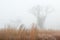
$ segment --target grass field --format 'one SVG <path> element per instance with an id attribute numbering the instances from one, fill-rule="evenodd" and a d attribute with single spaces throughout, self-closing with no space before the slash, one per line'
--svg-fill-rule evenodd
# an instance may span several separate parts
<path id="1" fill-rule="evenodd" d="M 60 31 L 54 30 L 55 31 L 50 30 L 46 30 L 34 28 L 34 26 L 33 24 L 31 29 L 28 29 L 30 30 L 20 27 L 20 29 L 18 30 L 10 28 L 5 29 L 7 28 L 4 29 L 1 29 L 0 32 L 0 40 L 60 40 Z"/>

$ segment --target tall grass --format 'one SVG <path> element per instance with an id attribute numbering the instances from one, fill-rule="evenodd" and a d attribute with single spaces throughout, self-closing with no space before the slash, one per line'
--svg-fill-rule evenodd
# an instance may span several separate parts
<path id="1" fill-rule="evenodd" d="M 0 32 L 0 40 L 56 40 L 56 36 L 55 38 L 56 33 L 54 36 L 53 32 L 54 33 L 56 32 L 54 31 L 43 30 L 41 29 L 39 30 L 38 28 L 34 27 L 34 26 L 33 24 L 31 29 L 27 29 L 23 28 L 23 25 L 21 25 L 19 29 L 20 30 L 12 29 L 13 28 L 1 29 Z"/>

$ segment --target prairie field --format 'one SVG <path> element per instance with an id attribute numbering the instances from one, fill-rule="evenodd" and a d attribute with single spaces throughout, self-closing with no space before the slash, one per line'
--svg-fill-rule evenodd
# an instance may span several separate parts
<path id="1" fill-rule="evenodd" d="M 27 29 L 20 27 L 19 30 L 14 29 L 10 28 L 8 28 L 0 29 L 0 40 L 60 40 L 60 31 L 54 30 L 48 30 L 38 29 L 34 27 L 34 26 L 33 24 L 31 29 Z"/>

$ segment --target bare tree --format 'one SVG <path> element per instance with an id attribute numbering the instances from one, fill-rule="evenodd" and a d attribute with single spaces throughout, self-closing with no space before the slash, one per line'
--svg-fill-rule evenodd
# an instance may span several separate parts
<path id="1" fill-rule="evenodd" d="M 47 14 L 53 12 L 55 10 L 53 8 L 46 6 L 48 7 L 42 7 L 39 5 L 33 7 L 31 7 L 33 8 L 29 11 L 37 17 L 37 23 L 40 28 L 43 28 L 43 24 L 46 18 Z"/>

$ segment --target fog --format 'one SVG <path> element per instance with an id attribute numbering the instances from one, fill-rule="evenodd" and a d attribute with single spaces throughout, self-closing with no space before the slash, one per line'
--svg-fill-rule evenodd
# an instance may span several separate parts
<path id="1" fill-rule="evenodd" d="M 47 15 L 46 19 L 44 23 L 44 28 L 49 29 L 60 30 L 60 0 L 49 0 L 48 3 L 51 4 L 54 9 L 55 9 L 54 12 L 50 13 L 52 14 Z"/>
<path id="2" fill-rule="evenodd" d="M 45 28 L 49 29 L 47 28 L 51 29 L 55 28 L 54 29 L 58 28 L 56 29 L 60 28 L 59 25 L 60 27 L 60 0 L 0 0 L 0 28 L 3 28 L 5 24 L 10 24 L 10 23 L 14 24 L 17 20 L 20 20 L 20 23 L 22 23 L 26 25 L 27 26 L 29 26 L 33 23 L 34 23 L 38 22 L 35 20 L 37 20 L 35 16 L 33 14 L 29 13 L 29 9 L 30 9 L 34 6 L 38 5 L 45 6 L 51 6 L 55 9 L 53 13 L 48 14 L 44 23 L 44 28 Z M 26 27 L 28 28 L 30 27 Z M 13 22 L 12 23 L 12 21 L 13 21 Z"/>

